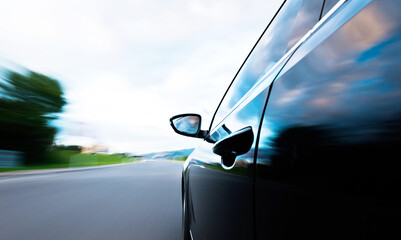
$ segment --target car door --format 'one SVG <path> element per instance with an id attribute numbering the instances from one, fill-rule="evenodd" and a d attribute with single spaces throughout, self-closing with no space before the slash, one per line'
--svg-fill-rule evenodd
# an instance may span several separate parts
<path id="1" fill-rule="evenodd" d="M 323 0 L 309 0 L 307 1 L 286 1 L 281 8 L 234 79 L 228 91 L 222 101 L 214 117 L 209 135 L 206 139 L 189 157 L 185 178 L 187 198 L 187 209 L 189 213 L 189 228 L 193 239 L 251 239 L 255 237 L 254 204 L 254 155 L 259 125 L 268 93 L 270 84 L 280 71 L 290 56 L 290 51 L 304 34 L 310 30 L 318 22 L 323 4 Z M 247 146 L 251 149 L 244 154 L 235 157 L 216 154 L 218 146 L 226 142 L 235 142 L 242 146 Z"/>
<path id="2" fill-rule="evenodd" d="M 368 1 L 340 1 L 300 46 L 272 84 L 272 88 L 261 127 L 257 158 L 255 196 L 257 239 L 400 239 L 399 226 L 401 222 L 400 199 L 400 165 L 398 157 L 401 144 L 401 80 L 400 76 L 401 62 L 401 15 L 398 10 L 401 6 L 400 1 L 392 0 Z"/>

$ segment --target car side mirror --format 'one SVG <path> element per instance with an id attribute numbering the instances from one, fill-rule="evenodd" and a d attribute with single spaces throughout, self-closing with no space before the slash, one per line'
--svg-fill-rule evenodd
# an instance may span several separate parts
<path id="1" fill-rule="evenodd" d="M 170 124 L 175 132 L 182 135 L 187 136 L 200 138 L 204 138 L 207 134 L 207 131 L 203 131 L 199 128 L 201 128 L 201 116 L 198 114 L 182 114 L 174 116 L 170 119 Z"/>

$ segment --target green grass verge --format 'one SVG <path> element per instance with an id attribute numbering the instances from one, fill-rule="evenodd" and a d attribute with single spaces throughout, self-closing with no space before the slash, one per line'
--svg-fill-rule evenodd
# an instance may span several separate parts
<path id="1" fill-rule="evenodd" d="M 178 157 L 171 160 L 180 161 L 181 161 L 185 162 L 188 156 L 184 156 L 182 157 Z"/>
<path id="2" fill-rule="evenodd" d="M 48 162 L 45 164 L 29 166 L 26 166 L 18 168 L 0 168 L 0 172 L 16 171 L 27 170 L 50 169 L 57 168 L 80 167 L 95 166 L 113 164 L 129 163 L 135 161 L 136 159 L 119 155 L 99 154 L 79 153 L 74 151 L 66 150 L 49 151 L 46 157 Z"/>

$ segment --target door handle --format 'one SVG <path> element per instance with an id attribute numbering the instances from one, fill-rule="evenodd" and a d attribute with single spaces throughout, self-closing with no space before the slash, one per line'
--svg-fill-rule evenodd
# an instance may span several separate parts
<path id="1" fill-rule="evenodd" d="M 228 168 L 232 167 L 234 165 L 236 157 L 244 154 L 248 152 L 251 148 L 253 143 L 254 137 L 253 130 L 252 132 L 252 127 L 248 126 L 235 132 L 231 134 L 225 138 L 218 141 L 213 147 L 213 152 L 221 157 L 223 167 Z"/>

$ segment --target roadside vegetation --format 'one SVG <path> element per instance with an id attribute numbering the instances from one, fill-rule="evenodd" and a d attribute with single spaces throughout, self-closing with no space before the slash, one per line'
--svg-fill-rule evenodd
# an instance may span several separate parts
<path id="1" fill-rule="evenodd" d="M 58 168 L 81 167 L 97 166 L 102 165 L 114 164 L 129 163 L 138 159 L 118 154 L 111 154 L 89 153 L 81 153 L 77 151 L 69 150 L 54 150 L 47 152 L 46 157 L 49 160 L 43 164 L 36 164 L 18 168 L 0 168 L 0 172 L 17 171 L 26 170 L 49 169 Z"/>
<path id="2" fill-rule="evenodd" d="M 63 90 L 58 80 L 49 77 L 38 73 L 27 70 L 26 72 L 4 71 L 0 71 L 0 150 L 15 151 L 23 154 L 24 166 L 43 164 L 48 163 L 45 155 L 49 148 L 53 143 L 57 131 L 56 127 L 52 126 L 52 121 L 58 118 L 57 114 L 62 112 L 64 106 L 67 102 L 64 98 Z"/>
<path id="3" fill-rule="evenodd" d="M 58 115 L 63 111 L 65 105 L 67 104 L 62 87 L 58 80 L 38 73 L 27 70 L 18 72 L 2 68 L 0 68 L 0 172 L 22 170 L 94 166 L 110 164 L 116 164 L 132 162 L 135 159 L 123 154 L 84 153 L 82 146 L 71 146 L 55 145 L 54 140 L 58 130 L 53 124 L 54 120 L 58 119 Z"/>
<path id="4" fill-rule="evenodd" d="M 178 157 L 171 159 L 177 161 L 181 161 L 185 162 L 188 157 L 189 156 L 182 156 Z"/>

